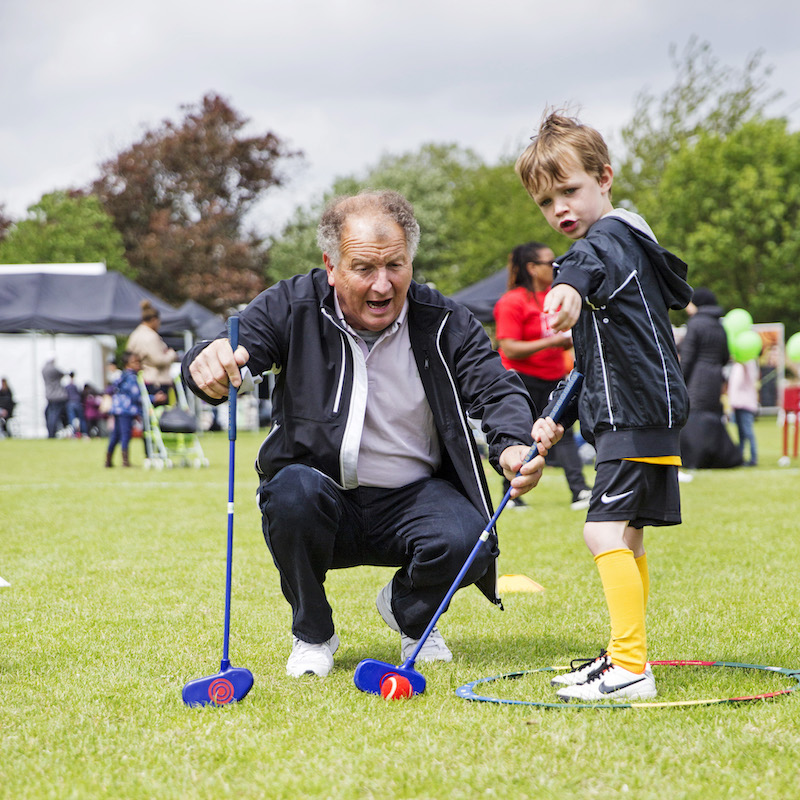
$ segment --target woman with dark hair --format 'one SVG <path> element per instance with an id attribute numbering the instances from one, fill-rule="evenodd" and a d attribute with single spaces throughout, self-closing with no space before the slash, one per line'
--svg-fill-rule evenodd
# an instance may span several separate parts
<path id="1" fill-rule="evenodd" d="M 546 407 L 550 393 L 569 370 L 564 353 L 572 347 L 571 335 L 552 332 L 542 310 L 543 302 L 553 280 L 554 252 L 539 241 L 516 246 L 508 258 L 508 290 L 495 304 L 496 336 L 502 361 L 505 367 L 518 373 L 526 387 L 539 413 Z M 583 474 L 582 464 L 571 429 L 565 431 L 563 438 L 548 454 L 547 462 L 563 467 L 572 496 L 571 508 L 577 510 L 588 508 L 591 493 Z M 524 505 L 521 500 L 511 502 L 518 506 Z"/>
<path id="2" fill-rule="evenodd" d="M 141 301 L 142 321 L 131 334 L 126 344 L 126 350 L 137 354 L 141 361 L 144 380 L 151 396 L 163 391 L 167 396 L 173 385 L 169 367 L 178 359 L 175 350 L 169 348 L 158 333 L 161 324 L 160 313 L 148 299 Z"/>

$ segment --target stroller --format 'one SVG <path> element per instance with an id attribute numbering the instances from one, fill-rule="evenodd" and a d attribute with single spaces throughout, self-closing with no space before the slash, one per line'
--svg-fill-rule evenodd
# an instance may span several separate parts
<path id="1" fill-rule="evenodd" d="M 180 376 L 174 378 L 176 402 L 172 407 L 155 407 L 152 403 L 141 372 L 137 376 L 142 399 L 143 417 L 142 437 L 145 445 L 146 457 L 143 463 L 145 469 L 153 468 L 159 470 L 173 467 L 178 460 L 182 466 L 209 467 L 209 461 L 204 455 L 197 433 L 198 426 L 196 420 L 190 411 Z"/>

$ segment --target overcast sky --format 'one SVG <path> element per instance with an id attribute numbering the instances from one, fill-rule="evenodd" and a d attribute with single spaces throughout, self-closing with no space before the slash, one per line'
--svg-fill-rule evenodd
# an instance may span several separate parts
<path id="1" fill-rule="evenodd" d="M 318 197 L 338 176 L 360 172 L 386 153 L 403 153 L 428 142 L 454 142 L 474 149 L 489 162 L 513 151 L 532 133 L 546 105 L 572 103 L 585 121 L 600 128 L 613 148 L 642 88 L 659 95 L 674 82 L 669 44 L 683 51 L 692 35 L 709 43 L 720 63 L 739 69 L 760 49 L 774 69 L 769 84 L 786 95 L 770 112 L 790 116 L 794 130 L 800 127 L 800 3 L 796 0 L 573 0 L 569 2 L 530 0 L 241 0 L 0 0 L 0 203 L 17 219 L 47 191 L 89 184 L 98 174 L 97 167 L 165 118 L 181 119 L 180 105 L 197 104 L 208 91 L 222 94 L 251 124 L 247 133 L 272 132 L 305 154 L 305 167 L 260 206 L 255 220 L 263 232 L 275 232 L 297 206 Z"/>

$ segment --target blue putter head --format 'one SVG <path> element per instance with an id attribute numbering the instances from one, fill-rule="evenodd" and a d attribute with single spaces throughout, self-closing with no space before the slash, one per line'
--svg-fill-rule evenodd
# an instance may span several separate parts
<path id="1" fill-rule="evenodd" d="M 354 675 L 354 682 L 357 688 L 361 691 L 380 695 L 382 679 L 388 674 L 400 675 L 408 679 L 414 694 L 421 694 L 425 692 L 426 681 L 423 675 L 418 672 L 407 662 L 401 666 L 397 666 L 384 662 L 372 659 L 364 659 L 357 665 Z"/>
<path id="2" fill-rule="evenodd" d="M 252 673 L 246 668 L 228 667 L 213 675 L 193 680 L 186 684 L 183 689 L 182 697 L 185 704 L 191 706 L 213 705 L 218 706 L 240 701 L 246 696 L 253 685 L 254 681 Z"/>

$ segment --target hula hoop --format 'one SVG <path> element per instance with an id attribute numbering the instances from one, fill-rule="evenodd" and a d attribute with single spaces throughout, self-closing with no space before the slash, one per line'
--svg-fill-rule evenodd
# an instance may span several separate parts
<path id="1" fill-rule="evenodd" d="M 572 703 L 562 702 L 542 702 L 506 699 L 486 696 L 476 693 L 475 687 L 481 684 L 504 680 L 511 680 L 537 673 L 564 671 L 564 667 L 545 667 L 532 670 L 516 672 L 480 679 L 461 686 L 456 690 L 456 695 L 466 700 L 501 704 L 529 706 L 562 710 L 599 709 L 619 710 L 626 709 L 641 709 L 739 703 L 772 699 L 789 694 L 800 689 L 800 669 L 790 669 L 772 666 L 720 661 L 676 660 L 660 660 L 649 662 L 654 666 L 668 666 L 675 667 L 690 666 L 746 669 L 772 672 L 794 680 L 795 684 L 786 689 L 754 695 L 720 698 L 657 702 Z"/>

